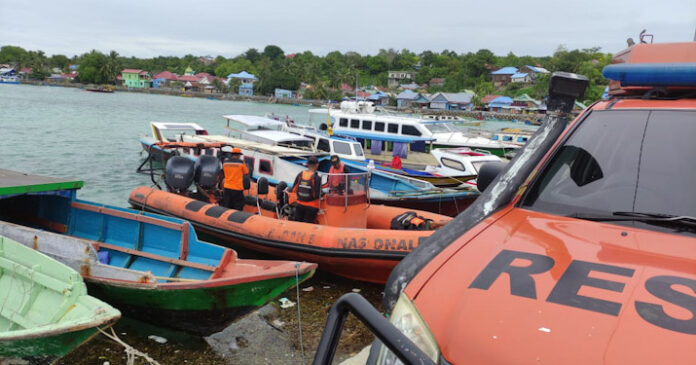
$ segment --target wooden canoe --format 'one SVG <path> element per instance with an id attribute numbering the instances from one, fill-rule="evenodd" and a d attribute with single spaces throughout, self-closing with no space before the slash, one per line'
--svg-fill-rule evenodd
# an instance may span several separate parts
<path id="1" fill-rule="evenodd" d="M 120 312 L 109 305 L 88 295 L 85 284 L 77 271 L 46 256 L 0 235 L 0 359 L 7 357 L 22 357 L 34 362 L 50 362 L 65 355 L 97 334 L 97 328 L 106 328 L 120 318 Z"/>

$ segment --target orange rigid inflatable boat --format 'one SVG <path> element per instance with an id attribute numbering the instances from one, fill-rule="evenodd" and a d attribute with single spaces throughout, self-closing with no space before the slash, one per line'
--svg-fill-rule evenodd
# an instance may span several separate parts
<path id="1" fill-rule="evenodd" d="M 424 211 L 370 204 L 361 184 L 355 183 L 344 191 L 327 193 L 321 201 L 317 224 L 290 221 L 287 211 L 294 201 L 294 194 L 285 192 L 283 188 L 277 189 L 275 194 L 268 194 L 267 181 L 259 181 L 259 190 L 256 183 L 248 187 L 243 212 L 188 197 L 186 193 L 175 193 L 144 186 L 134 189 L 130 194 L 129 203 L 136 208 L 189 220 L 197 230 L 218 238 L 223 242 L 281 258 L 300 260 L 318 263 L 319 269 L 352 279 L 383 284 L 395 265 L 435 229 L 449 222 L 450 217 Z M 402 215 L 406 217 L 403 229 L 391 229 L 394 218 Z"/>

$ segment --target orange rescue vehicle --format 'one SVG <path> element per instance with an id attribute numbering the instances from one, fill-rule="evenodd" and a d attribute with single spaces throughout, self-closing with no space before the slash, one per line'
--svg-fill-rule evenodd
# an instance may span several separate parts
<path id="1" fill-rule="evenodd" d="M 358 294 L 347 294 L 332 307 L 314 364 L 330 362 L 345 314 L 351 312 L 368 324 L 379 340 L 371 348 L 368 364 L 424 363 L 451 364 L 696 364 L 696 169 L 693 164 L 696 148 L 696 42 L 665 44 L 639 43 L 619 53 L 602 74 L 612 82 L 609 97 L 592 105 L 571 122 L 569 114 L 573 99 L 582 97 L 588 80 L 580 75 L 553 73 L 550 83 L 549 112 L 538 132 L 506 167 L 486 165 L 480 171 L 478 187 L 484 191 L 478 200 L 448 225 L 435 232 L 394 269 L 385 288 L 385 306 L 390 314 L 387 320 Z"/>

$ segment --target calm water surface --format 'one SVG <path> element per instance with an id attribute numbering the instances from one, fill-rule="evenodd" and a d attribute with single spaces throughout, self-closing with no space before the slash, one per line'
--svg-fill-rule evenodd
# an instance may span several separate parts
<path id="1" fill-rule="evenodd" d="M 309 121 L 309 107 L 246 102 L 228 101 L 123 92 L 108 94 L 87 92 L 82 89 L 40 86 L 0 84 L 0 95 L 2 102 L 0 117 L 0 167 L 28 173 L 83 180 L 86 186 L 77 193 L 80 198 L 117 206 L 127 206 L 127 198 L 132 189 L 141 185 L 152 185 L 148 175 L 135 173 L 136 169 L 145 157 L 138 141 L 140 136 L 149 134 L 149 121 L 196 122 L 213 134 L 225 134 L 223 114 L 238 114 L 261 115 L 271 112 L 282 115 L 287 115 L 299 122 Z M 481 126 L 488 129 L 516 126 L 512 122 L 489 122 Z M 324 122 L 323 118 L 313 117 L 314 123 Z"/>
<path id="2" fill-rule="evenodd" d="M 135 173 L 136 169 L 145 156 L 138 141 L 140 136 L 149 134 L 149 121 L 196 122 L 213 134 L 224 134 L 225 121 L 221 116 L 225 114 L 239 114 L 262 115 L 271 112 L 292 117 L 299 121 L 308 119 L 308 107 L 243 102 L 239 102 L 122 92 L 110 94 L 94 93 L 72 88 L 0 84 L 0 96 L 3 102 L 0 118 L 0 167 L 28 173 L 83 180 L 85 185 L 78 193 L 79 198 L 113 205 L 126 207 L 128 195 L 133 188 L 142 185 L 151 185 L 149 175 Z"/>

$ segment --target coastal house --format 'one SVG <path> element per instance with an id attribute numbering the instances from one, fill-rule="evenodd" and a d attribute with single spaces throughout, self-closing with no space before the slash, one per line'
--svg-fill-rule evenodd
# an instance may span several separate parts
<path id="1" fill-rule="evenodd" d="M 488 105 L 494 100 L 504 95 L 488 94 L 482 98 L 480 99 L 480 103 L 487 106 Z"/>
<path id="2" fill-rule="evenodd" d="M 26 67 L 22 67 L 18 73 L 18 75 L 21 79 L 25 80 L 29 79 L 29 78 L 33 71 L 32 68 Z"/>
<path id="3" fill-rule="evenodd" d="M 258 80 L 256 76 L 245 71 L 241 71 L 240 73 L 232 73 L 227 75 L 227 79 L 226 83 L 229 84 L 230 81 L 235 80 L 239 80 L 240 82 L 238 93 L 239 95 L 248 96 L 253 96 L 253 91 L 254 83 Z"/>
<path id="4" fill-rule="evenodd" d="M 415 71 L 388 71 L 388 88 L 397 88 L 400 84 L 405 83 L 411 83 L 415 78 Z"/>
<path id="5" fill-rule="evenodd" d="M 505 112 L 509 109 L 513 102 L 512 98 L 505 96 L 499 96 L 489 101 L 486 105 L 488 106 L 488 110 L 494 112 Z"/>
<path id="6" fill-rule="evenodd" d="M 293 99 L 295 98 L 294 91 L 278 88 L 277 87 L 274 91 L 274 97 L 277 99 Z"/>
<path id="7" fill-rule="evenodd" d="M 530 111 L 534 110 L 535 111 L 539 109 L 542 104 L 541 101 L 531 98 L 528 94 L 524 93 L 515 97 L 512 99 L 511 110 L 526 110 Z"/>
<path id="8" fill-rule="evenodd" d="M 397 106 L 398 109 L 406 108 L 410 108 L 414 106 L 413 103 L 420 95 L 420 94 L 410 90 L 405 90 L 396 96 Z"/>
<path id="9" fill-rule="evenodd" d="M 199 86 L 204 92 L 208 93 L 219 92 L 218 88 L 216 87 L 214 82 L 217 78 L 216 77 L 206 73 L 199 73 L 194 76 L 199 77 Z"/>
<path id="10" fill-rule="evenodd" d="M 492 72 L 491 71 L 492 82 L 494 87 L 499 87 L 504 86 L 512 82 L 512 76 L 517 73 L 518 73 L 518 69 L 515 67 L 504 67 Z"/>
<path id="11" fill-rule="evenodd" d="M 121 75 L 123 79 L 124 86 L 131 88 L 151 88 L 151 81 L 149 73 L 145 71 L 138 69 L 125 69 L 121 71 Z"/>
<path id="12" fill-rule="evenodd" d="M 473 98 L 474 94 L 465 92 L 463 93 L 449 93 L 439 92 L 434 94 L 430 100 L 430 109 L 447 110 L 470 110 L 473 106 Z"/>
<path id="13" fill-rule="evenodd" d="M 530 79 L 532 83 L 533 82 L 538 78 L 543 75 L 551 73 L 546 69 L 538 66 L 533 66 L 527 65 L 519 68 L 518 73 L 527 73 Z"/>
<path id="14" fill-rule="evenodd" d="M 341 94 L 342 96 L 346 96 L 346 94 L 355 92 L 354 91 L 354 88 L 350 85 L 346 83 L 341 83 L 340 88 Z"/>
<path id="15" fill-rule="evenodd" d="M 153 88 L 157 88 L 168 87 L 170 86 L 171 82 L 178 81 L 178 76 L 170 71 L 162 71 L 152 76 L 152 84 Z"/>
<path id="16" fill-rule="evenodd" d="M 431 78 L 428 84 L 429 84 L 430 87 L 440 87 L 444 86 L 445 82 L 445 79 L 443 78 Z"/>
<path id="17" fill-rule="evenodd" d="M 518 72 L 514 74 L 513 74 L 510 79 L 512 83 L 521 83 L 525 84 L 533 82 L 532 81 L 531 76 L 527 73 L 522 73 Z"/>
<path id="18" fill-rule="evenodd" d="M 374 105 L 381 105 L 379 106 L 389 105 L 390 98 L 389 95 L 381 91 L 377 91 L 376 93 L 372 94 L 367 97 L 367 100 L 373 102 Z"/>
<path id="19" fill-rule="evenodd" d="M 411 104 L 415 107 L 417 107 L 423 109 L 427 109 L 429 106 L 431 99 L 432 96 L 429 94 L 419 93 L 417 98 L 412 101 Z"/>

